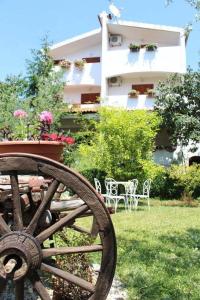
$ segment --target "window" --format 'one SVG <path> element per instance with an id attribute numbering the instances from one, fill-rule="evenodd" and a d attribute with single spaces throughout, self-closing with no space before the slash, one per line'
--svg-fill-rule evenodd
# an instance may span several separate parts
<path id="1" fill-rule="evenodd" d="M 85 94 L 81 94 L 81 104 L 92 104 L 99 103 L 99 102 L 98 98 L 100 97 L 100 93 L 87 93 Z"/>
<path id="2" fill-rule="evenodd" d="M 132 89 L 138 91 L 140 95 L 141 94 L 145 94 L 149 92 L 147 91 L 151 89 L 152 90 L 154 89 L 154 85 L 152 84 L 133 84 L 132 87 Z"/>
<path id="3" fill-rule="evenodd" d="M 87 58 L 82 58 L 88 63 L 99 63 L 100 61 L 100 57 L 85 57 Z"/>

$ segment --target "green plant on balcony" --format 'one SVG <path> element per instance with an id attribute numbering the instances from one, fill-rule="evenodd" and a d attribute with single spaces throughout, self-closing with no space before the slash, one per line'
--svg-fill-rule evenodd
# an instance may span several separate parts
<path id="1" fill-rule="evenodd" d="M 153 89 L 149 89 L 151 88 L 147 89 L 147 90 L 146 94 L 150 97 L 153 97 L 155 94 L 155 90 Z"/>
<path id="2" fill-rule="evenodd" d="M 82 69 L 83 71 L 86 61 L 85 59 L 80 59 L 82 60 L 75 60 L 74 63 L 75 67 L 81 71 Z"/>
<path id="3" fill-rule="evenodd" d="M 155 51 L 157 49 L 157 45 L 153 44 L 147 44 L 145 47 L 147 51 Z"/>
<path id="4" fill-rule="evenodd" d="M 129 46 L 130 51 L 133 52 L 138 52 L 140 49 L 140 45 L 138 45 L 131 43 Z"/>
<path id="5" fill-rule="evenodd" d="M 134 89 L 132 89 L 128 94 L 129 99 L 130 98 L 133 98 L 138 97 L 139 93 L 140 92 Z"/>
<path id="6" fill-rule="evenodd" d="M 59 66 L 62 66 L 60 67 L 67 69 L 68 71 L 71 67 L 71 63 L 72 65 L 71 61 L 64 59 L 59 62 Z"/>

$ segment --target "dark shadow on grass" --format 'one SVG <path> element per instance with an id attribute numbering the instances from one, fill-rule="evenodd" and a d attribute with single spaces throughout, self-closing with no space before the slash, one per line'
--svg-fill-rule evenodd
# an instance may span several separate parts
<path id="1" fill-rule="evenodd" d="M 200 230 L 196 229 L 190 228 L 184 234 L 176 232 L 171 233 L 168 235 L 161 235 L 152 237 L 151 233 L 143 232 L 136 232 L 140 235 L 138 238 L 134 229 L 127 230 L 128 237 L 133 236 L 131 240 L 125 236 L 118 236 L 118 270 L 120 278 L 129 291 L 130 299 L 159 300 L 183 300 L 190 299 L 195 300 L 200 299 Z"/>

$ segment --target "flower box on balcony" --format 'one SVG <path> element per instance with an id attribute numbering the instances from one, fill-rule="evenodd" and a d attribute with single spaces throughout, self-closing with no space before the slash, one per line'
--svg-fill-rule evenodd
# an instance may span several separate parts
<path id="1" fill-rule="evenodd" d="M 147 89 L 147 92 L 146 93 L 148 97 L 154 97 L 155 95 L 155 90 L 153 89 Z"/>
<path id="2" fill-rule="evenodd" d="M 128 93 L 128 97 L 131 98 L 135 98 L 139 96 L 139 91 L 133 89 Z"/>
<path id="3" fill-rule="evenodd" d="M 85 65 L 86 61 L 85 59 L 80 59 L 82 60 L 75 60 L 74 63 L 75 67 L 81 71 L 83 70 Z"/>
<path id="4" fill-rule="evenodd" d="M 130 52 L 139 52 L 140 48 L 140 46 L 135 44 L 132 44 L 132 42 L 129 46 Z"/>
<path id="5" fill-rule="evenodd" d="M 147 51 L 153 51 L 157 50 L 157 45 L 153 44 L 147 44 L 145 47 Z"/>
<path id="6" fill-rule="evenodd" d="M 69 60 L 64 60 L 66 59 L 62 60 L 59 62 L 59 65 L 63 68 L 67 69 L 68 71 L 71 67 L 71 63 L 72 64 Z"/>

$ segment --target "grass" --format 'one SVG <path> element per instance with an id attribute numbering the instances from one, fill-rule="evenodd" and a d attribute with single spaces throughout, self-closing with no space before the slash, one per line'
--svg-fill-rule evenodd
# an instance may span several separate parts
<path id="1" fill-rule="evenodd" d="M 126 213 L 122 211 L 112 216 L 116 232 L 118 247 L 118 254 L 117 273 L 128 293 L 129 300 L 140 299 L 157 300 L 185 300 L 191 299 L 195 300 L 200 299 L 200 208 L 178 207 L 171 207 L 159 206 L 151 207 L 150 211 L 144 206 L 135 212 Z"/>

